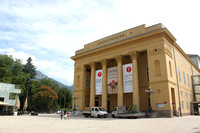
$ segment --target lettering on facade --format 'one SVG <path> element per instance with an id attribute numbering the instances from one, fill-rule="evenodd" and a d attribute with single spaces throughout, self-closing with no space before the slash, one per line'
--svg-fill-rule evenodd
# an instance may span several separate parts
<path id="1" fill-rule="evenodd" d="M 98 41 L 97 44 L 98 45 L 112 41 L 120 38 L 125 37 L 124 33 L 122 34 L 120 34 L 110 38 L 102 40 L 103 41 Z"/>

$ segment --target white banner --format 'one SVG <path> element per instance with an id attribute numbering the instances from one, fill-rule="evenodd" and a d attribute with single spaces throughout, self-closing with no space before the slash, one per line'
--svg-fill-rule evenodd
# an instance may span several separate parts
<path id="1" fill-rule="evenodd" d="M 96 70 L 95 79 L 95 94 L 97 95 L 101 95 L 102 93 L 102 69 L 100 70 Z"/>
<path id="2" fill-rule="evenodd" d="M 107 84 L 108 88 L 107 86 L 108 92 L 108 94 L 117 94 L 118 88 L 117 70 L 118 70 L 117 67 L 116 65 L 116 67 L 112 67 L 107 69 Z"/>
<path id="3" fill-rule="evenodd" d="M 133 92 L 133 79 L 132 75 L 133 75 L 132 63 L 128 64 L 123 65 L 123 91 L 124 93 L 128 93 Z"/>

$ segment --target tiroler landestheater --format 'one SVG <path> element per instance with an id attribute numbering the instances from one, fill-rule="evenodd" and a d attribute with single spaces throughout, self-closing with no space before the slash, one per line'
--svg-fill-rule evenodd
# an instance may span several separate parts
<path id="1" fill-rule="evenodd" d="M 75 52 L 75 56 L 71 57 L 75 62 L 74 69 L 73 107 L 78 111 L 89 110 L 91 107 L 98 106 L 102 107 L 110 113 L 115 107 L 124 105 L 128 108 L 132 105 L 137 105 L 137 111 L 149 111 L 149 100 L 147 92 L 149 88 L 154 93 L 150 94 L 152 111 L 157 112 L 158 116 L 164 116 L 168 117 L 193 114 L 199 111 L 200 103 L 200 70 L 179 46 L 176 42 L 175 38 L 163 24 L 158 24 L 148 27 L 143 25 L 120 32 L 98 40 L 88 44 L 84 45 L 84 48 Z"/>

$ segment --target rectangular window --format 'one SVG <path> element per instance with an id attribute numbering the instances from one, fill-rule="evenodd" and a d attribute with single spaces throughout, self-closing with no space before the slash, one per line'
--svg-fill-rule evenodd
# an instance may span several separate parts
<path id="1" fill-rule="evenodd" d="M 181 96 L 183 96 L 183 91 L 181 91 Z"/>
<path id="2" fill-rule="evenodd" d="M 176 59 L 178 62 L 179 57 L 178 59 L 178 55 L 176 55 Z"/>
<path id="3" fill-rule="evenodd" d="M 0 101 L 4 102 L 4 97 L 0 97 Z"/>
<path id="4" fill-rule="evenodd" d="M 190 93 L 190 99 L 192 99 L 192 95 Z"/>
<path id="5" fill-rule="evenodd" d="M 177 70 L 178 68 L 178 74 L 179 80 L 181 83 L 181 77 L 180 68 L 178 66 Z"/>
<path id="6" fill-rule="evenodd" d="M 182 101 L 182 109 L 184 109 L 184 101 Z"/>
<path id="7" fill-rule="evenodd" d="M 147 65 L 146 70 L 147 78 L 147 82 L 149 82 L 149 69 Z"/>
<path id="8" fill-rule="evenodd" d="M 17 95 L 16 93 L 10 93 L 9 96 L 10 101 L 11 100 L 15 100 Z"/>
<path id="9" fill-rule="evenodd" d="M 187 101 L 187 109 L 189 109 L 189 103 Z"/>
<path id="10" fill-rule="evenodd" d="M 183 72 L 184 84 L 186 84 L 186 80 L 185 73 L 183 70 Z"/>
<path id="11" fill-rule="evenodd" d="M 188 96 L 186 91 L 185 94 L 186 98 Z"/>
<path id="12" fill-rule="evenodd" d="M 188 84 L 189 88 L 190 86 L 190 81 L 189 74 L 187 74 Z"/>

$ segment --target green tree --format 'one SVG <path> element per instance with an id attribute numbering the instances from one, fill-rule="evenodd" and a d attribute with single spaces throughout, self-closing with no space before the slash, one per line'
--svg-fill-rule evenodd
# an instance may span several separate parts
<path id="1" fill-rule="evenodd" d="M 37 88 L 37 92 L 32 96 L 32 100 L 33 108 L 37 111 L 42 111 L 42 112 L 50 110 L 54 105 L 56 102 L 58 97 L 55 91 L 51 88 L 47 86 L 39 86 L 41 87 Z"/>
<path id="2" fill-rule="evenodd" d="M 70 109 L 72 106 L 72 95 L 71 91 L 67 88 L 65 87 L 61 87 L 63 88 L 60 88 L 57 94 L 58 94 L 58 103 L 60 106 L 60 108 L 66 108 Z"/>
<path id="3" fill-rule="evenodd" d="M 49 78 L 42 78 L 44 79 L 40 79 L 42 80 L 40 81 L 42 85 L 45 85 L 51 87 L 54 91 L 58 92 L 59 88 L 60 88 L 59 84 L 55 81 L 54 81 Z"/>
<path id="4" fill-rule="evenodd" d="M 13 82 L 12 81 L 12 69 L 14 62 L 14 58 L 13 60 L 12 56 L 4 55 L 0 55 L 0 82 L 9 83 Z"/>
<path id="5" fill-rule="evenodd" d="M 30 56 L 27 60 L 27 62 L 24 66 L 23 72 L 27 74 L 29 73 L 30 74 L 30 78 L 32 79 L 36 76 L 37 72 L 36 74 L 36 69 L 34 65 L 32 64 L 32 60 Z"/>

